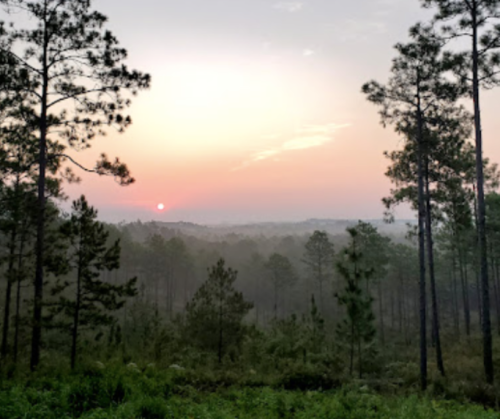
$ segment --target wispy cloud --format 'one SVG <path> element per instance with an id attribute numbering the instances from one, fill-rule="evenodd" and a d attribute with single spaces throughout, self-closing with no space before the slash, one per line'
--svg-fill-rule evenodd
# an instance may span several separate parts
<path id="1" fill-rule="evenodd" d="M 331 123 L 320 125 L 307 125 L 297 130 L 296 135 L 291 139 L 287 140 L 276 146 L 259 151 L 253 154 L 239 166 L 234 168 L 233 171 L 241 170 L 253 164 L 258 163 L 273 158 L 278 158 L 278 156 L 284 153 L 320 147 L 329 143 L 334 140 L 336 132 L 340 129 L 345 128 L 350 126 L 350 124 L 344 124 L 342 125 Z M 266 136 L 265 138 L 273 139 L 278 137 L 274 136 Z"/>
<path id="2" fill-rule="evenodd" d="M 316 51 L 311 49 L 304 49 L 302 53 L 303 56 L 306 57 L 310 57 L 316 54 Z"/>
<path id="3" fill-rule="evenodd" d="M 293 13 L 301 11 L 304 7 L 304 3 L 299 1 L 282 1 L 284 2 L 279 2 L 274 4 L 273 7 L 278 10 L 287 11 L 285 12 Z"/>

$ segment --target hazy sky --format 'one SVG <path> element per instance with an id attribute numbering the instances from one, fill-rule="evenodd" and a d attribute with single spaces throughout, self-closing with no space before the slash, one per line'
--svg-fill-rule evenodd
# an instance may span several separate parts
<path id="1" fill-rule="evenodd" d="M 418 0 L 314 0 L 292 1 L 268 0 L 94 0 L 95 7 L 110 17 L 109 26 L 129 52 L 131 66 L 152 73 L 152 90 L 140 94 L 131 109 L 134 124 L 126 133 L 96 140 L 92 150 L 81 154 L 81 158 L 89 162 L 103 151 L 120 157 L 129 164 L 138 183 L 123 189 L 109 179 L 85 175 L 83 184 L 66 188 L 72 198 L 83 192 L 99 210 L 103 219 L 116 221 L 136 219 L 181 220 L 199 222 L 224 222 L 318 218 L 380 218 L 383 210 L 380 199 L 389 192 L 389 183 L 383 175 L 387 164 L 382 152 L 400 147 L 401 141 L 391 131 L 380 126 L 376 108 L 366 101 L 360 90 L 362 84 L 373 78 L 383 81 L 387 79 L 395 42 L 406 40 L 408 27 L 429 15 L 420 9 Z M 500 143 L 495 138 L 500 126 L 494 110 L 497 93 L 488 93 L 485 102 L 485 154 L 500 161 Z M 158 203 L 165 203 L 164 212 L 155 210 Z M 401 211 L 400 216 L 409 217 L 409 212 Z"/>

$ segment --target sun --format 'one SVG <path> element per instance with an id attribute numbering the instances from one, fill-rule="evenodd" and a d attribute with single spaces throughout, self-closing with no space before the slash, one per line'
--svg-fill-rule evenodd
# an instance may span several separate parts
<path id="1" fill-rule="evenodd" d="M 161 211 L 163 211 L 165 209 L 165 205 L 163 203 L 159 203 L 157 206 L 157 209 Z"/>

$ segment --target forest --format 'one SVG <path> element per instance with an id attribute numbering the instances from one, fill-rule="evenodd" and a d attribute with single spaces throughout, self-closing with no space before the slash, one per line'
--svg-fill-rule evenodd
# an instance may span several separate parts
<path id="1" fill-rule="evenodd" d="M 370 80 L 358 88 L 379 113 L 381 124 L 399 135 L 402 147 L 385 152 L 390 189 L 384 199 L 384 220 L 309 220 L 304 222 L 206 226 L 183 222 L 101 222 L 98 209 L 83 195 L 71 202 L 71 211 L 64 211 L 65 185 L 79 183 L 79 171 L 112 178 L 123 188 L 136 182 L 126 163 L 103 153 L 91 167 L 81 162 L 78 156 L 110 131 L 124 132 L 133 123 L 127 111 L 136 95 L 155 86 L 149 74 L 126 66 L 127 52 L 107 27 L 108 18 L 94 9 L 91 0 L 0 0 L 0 123 L 0 418 L 403 418 L 500 418 L 500 409 L 500 193 L 500 174 L 497 164 L 483 154 L 481 93 L 500 84 L 500 0 L 420 0 L 421 6 L 433 12 L 433 18 L 409 28 L 407 39 L 395 45 L 386 82 Z M 398 206 L 410 206 L 416 218 L 405 222 L 396 219 Z"/>

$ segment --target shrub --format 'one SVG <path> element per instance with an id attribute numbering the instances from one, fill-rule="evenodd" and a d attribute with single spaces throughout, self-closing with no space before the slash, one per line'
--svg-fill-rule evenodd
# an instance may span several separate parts
<path id="1" fill-rule="evenodd" d="M 299 390 L 303 391 L 310 390 L 328 390 L 337 388 L 342 384 L 338 378 L 334 377 L 326 370 L 304 366 L 302 366 L 284 373 L 278 381 L 278 386 L 283 388 L 286 390 Z"/>
<path id="2" fill-rule="evenodd" d="M 164 399 L 156 397 L 157 398 L 146 398 L 141 400 L 137 408 L 137 414 L 139 418 L 144 419 L 165 419 L 169 413 L 169 409 Z"/>

